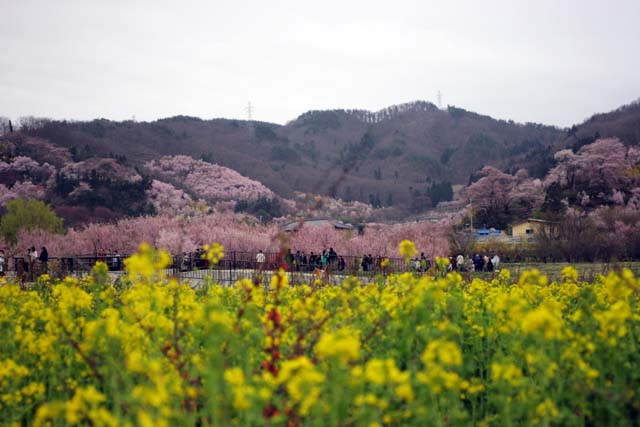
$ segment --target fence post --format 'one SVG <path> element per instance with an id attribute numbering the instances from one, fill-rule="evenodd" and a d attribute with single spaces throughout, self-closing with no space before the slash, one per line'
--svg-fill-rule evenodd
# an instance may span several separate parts
<path id="1" fill-rule="evenodd" d="M 236 251 L 233 251 L 233 254 L 232 261 L 229 266 L 229 285 L 232 285 L 233 283 L 233 272 L 236 268 Z"/>
<path id="2" fill-rule="evenodd" d="M 172 255 L 172 273 L 173 277 L 178 278 L 178 273 L 180 269 L 181 257 L 182 256 L 178 256 Z"/>

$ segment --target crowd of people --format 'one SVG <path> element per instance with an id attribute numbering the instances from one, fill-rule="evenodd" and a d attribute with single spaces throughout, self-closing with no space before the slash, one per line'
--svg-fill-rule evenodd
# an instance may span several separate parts
<path id="1" fill-rule="evenodd" d="M 240 253 L 237 259 L 224 259 L 219 266 L 223 268 L 269 270 L 283 266 L 287 271 L 304 272 L 312 272 L 318 270 L 381 273 L 405 270 L 397 265 L 389 265 L 391 260 L 379 255 L 365 254 L 361 256 L 341 256 L 331 247 L 316 253 L 312 251 L 308 254 L 304 251 L 298 250 L 294 253 L 290 248 L 285 255 L 273 253 L 267 254 L 261 250 L 257 254 L 247 253 Z M 465 257 L 462 253 L 449 258 L 448 270 L 463 272 L 490 272 L 499 270 L 500 258 L 496 253 L 492 256 L 477 254 Z M 32 246 L 25 257 L 17 259 L 16 268 L 19 277 L 29 278 L 47 272 L 49 257 L 47 249 L 42 247 L 40 253 Z M 195 253 L 183 253 L 182 258 L 178 257 L 176 266 L 182 271 L 210 268 L 209 263 L 200 247 Z M 112 251 L 108 254 L 97 255 L 96 261 L 105 262 L 110 270 L 121 270 L 123 266 L 122 257 L 117 251 Z M 409 261 L 408 270 L 415 272 L 427 272 L 432 266 L 432 262 L 422 253 Z M 0 249 L 0 276 L 4 275 L 9 269 L 8 261 L 4 251 Z M 68 269 L 73 270 L 73 258 L 60 258 L 61 263 L 68 262 Z"/>
<path id="2" fill-rule="evenodd" d="M 18 259 L 16 267 L 17 274 L 23 281 L 28 279 L 31 280 L 38 275 L 47 273 L 49 257 L 46 247 L 42 247 L 39 254 L 35 246 L 33 246 L 28 249 L 25 257 Z M 4 251 L 0 251 L 0 275 L 4 275 L 8 268 L 7 261 L 5 257 Z"/>
<path id="3" fill-rule="evenodd" d="M 496 253 L 491 257 L 485 254 L 484 255 L 478 254 L 472 255 L 474 256 L 469 255 L 465 258 L 461 253 L 456 256 L 451 256 L 449 259 L 449 271 L 472 272 L 489 272 L 498 271 L 500 262 L 500 258 Z"/>
<path id="4" fill-rule="evenodd" d="M 23 281 L 31 281 L 36 277 L 41 274 L 49 273 L 50 257 L 47 248 L 43 246 L 39 253 L 35 246 L 31 246 L 26 252 L 25 256 L 13 256 L 13 262 L 10 263 L 5 251 L 0 248 L 0 276 L 4 275 L 10 270 L 15 270 L 17 277 Z M 70 272 L 82 266 L 89 268 L 99 261 L 105 263 L 110 271 L 116 271 L 121 270 L 123 266 L 122 257 L 117 250 L 90 256 L 66 257 L 59 257 L 55 258 L 56 264 L 55 269 L 58 273 L 63 272 Z"/>
<path id="5" fill-rule="evenodd" d="M 418 272 L 424 272 L 428 271 L 431 266 L 431 262 L 427 259 L 424 253 L 421 253 L 420 257 L 414 257 L 410 262 L 409 266 L 411 271 Z"/>
<path id="6" fill-rule="evenodd" d="M 305 251 L 297 250 L 294 254 L 290 248 L 284 257 L 285 268 L 289 271 L 310 272 L 316 269 L 326 270 L 327 268 L 339 271 L 344 271 L 347 267 L 346 262 L 343 256 L 339 256 L 332 247 L 328 249 L 324 249 L 316 254 L 312 251 L 307 255 Z M 256 260 L 257 268 L 264 268 L 267 258 L 261 249 L 256 256 Z"/>
<path id="7" fill-rule="evenodd" d="M 367 272 L 380 273 L 392 271 L 393 267 L 389 265 L 389 259 L 380 255 L 364 254 L 361 256 L 349 256 L 345 257 L 337 254 L 331 246 L 329 249 L 324 249 L 320 252 L 316 253 L 312 251 L 308 254 L 304 251 L 297 250 L 294 254 L 293 250 L 288 250 L 284 258 L 285 264 L 285 268 L 289 271 L 311 272 L 316 269 L 325 270 L 358 272 Z M 417 263 L 414 269 L 413 263 L 408 266 L 416 271 L 427 271 L 431 263 L 422 252 L 421 258 L 416 258 Z M 263 251 L 259 251 L 255 258 L 256 264 L 256 268 L 264 268 L 269 261 Z"/>

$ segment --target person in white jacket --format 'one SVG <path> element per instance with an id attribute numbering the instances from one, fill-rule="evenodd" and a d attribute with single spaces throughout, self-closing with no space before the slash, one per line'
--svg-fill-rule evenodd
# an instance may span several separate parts
<path id="1" fill-rule="evenodd" d="M 30 262 L 32 263 L 36 261 L 38 258 L 38 253 L 35 247 L 31 247 L 31 248 L 28 253 L 29 253 Z"/>
<path id="2" fill-rule="evenodd" d="M 494 271 L 497 271 L 499 266 L 500 260 L 499 256 L 496 253 L 491 260 L 491 262 L 493 266 Z"/>

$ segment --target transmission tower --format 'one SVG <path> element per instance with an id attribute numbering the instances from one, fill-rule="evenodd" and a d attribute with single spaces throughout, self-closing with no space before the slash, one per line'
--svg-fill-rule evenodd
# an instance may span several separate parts
<path id="1" fill-rule="evenodd" d="M 248 121 L 251 122 L 254 109 L 254 108 L 249 100 L 246 109 Z"/>
<path id="2" fill-rule="evenodd" d="M 440 90 L 439 92 L 438 90 L 437 95 L 438 108 L 442 109 L 442 94 Z"/>
<path id="3" fill-rule="evenodd" d="M 247 127 L 249 135 L 249 141 L 254 141 L 255 133 L 253 127 L 254 129 L 253 122 L 253 116 L 254 108 L 250 101 L 249 101 L 245 110 L 247 114 L 247 120 L 248 118 Z"/>

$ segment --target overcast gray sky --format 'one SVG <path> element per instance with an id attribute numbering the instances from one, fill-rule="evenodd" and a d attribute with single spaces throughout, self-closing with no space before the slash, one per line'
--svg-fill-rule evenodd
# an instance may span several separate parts
<path id="1" fill-rule="evenodd" d="M 595 112 L 608 111 L 640 97 L 640 0 L 434 1 L 301 1 L 250 0 L 240 1 L 0 0 L 0 114 L 14 118 L 25 115 L 73 119 L 97 118 L 150 120 L 180 114 L 207 117 L 245 118 L 248 100 L 255 106 L 255 119 L 283 123 L 310 109 L 351 108 L 376 109 L 421 98 L 435 103 L 437 91 L 443 92 L 443 102 L 494 117 L 566 126 L 583 120 Z"/>

